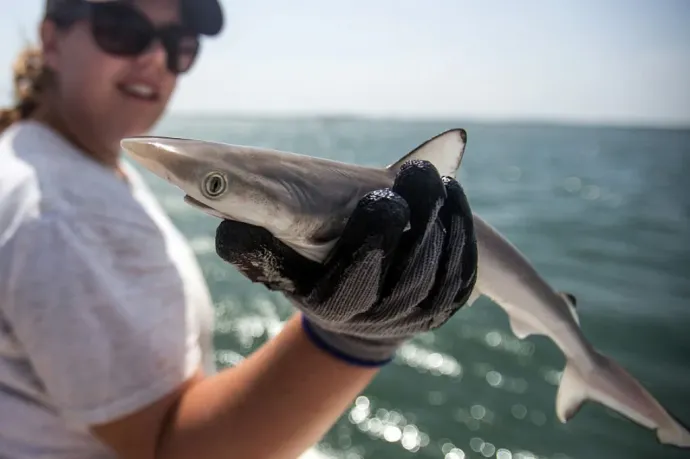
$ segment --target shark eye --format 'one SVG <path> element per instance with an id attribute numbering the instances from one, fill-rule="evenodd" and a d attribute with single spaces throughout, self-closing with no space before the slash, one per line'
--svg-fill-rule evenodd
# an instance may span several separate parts
<path id="1" fill-rule="evenodd" d="M 227 181 L 226 177 L 222 174 L 217 172 L 212 172 L 205 176 L 202 183 L 201 190 L 205 197 L 210 198 L 216 198 L 224 193 L 227 187 Z"/>

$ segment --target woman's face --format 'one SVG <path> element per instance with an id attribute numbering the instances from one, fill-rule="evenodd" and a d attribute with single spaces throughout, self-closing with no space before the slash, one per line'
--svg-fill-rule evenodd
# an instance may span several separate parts
<path id="1" fill-rule="evenodd" d="M 42 25 L 42 33 L 45 65 L 52 69 L 57 77 L 57 100 L 61 121 L 71 133 L 81 138 L 83 142 L 97 146 L 110 146 L 118 144 L 122 137 L 142 134 L 149 130 L 162 114 L 176 86 L 176 76 L 166 68 L 166 52 L 159 40 L 143 54 L 133 57 L 113 56 L 101 50 L 92 37 L 89 20 L 80 20 L 65 30 L 58 30 L 50 22 Z M 179 22 L 178 0 L 136 0 L 132 1 L 149 19 L 155 26 Z"/>

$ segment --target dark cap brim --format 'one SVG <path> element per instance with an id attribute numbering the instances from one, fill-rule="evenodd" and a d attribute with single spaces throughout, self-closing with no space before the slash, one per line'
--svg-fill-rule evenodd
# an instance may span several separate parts
<path id="1" fill-rule="evenodd" d="M 224 20 L 222 8 L 218 0 L 181 0 L 181 12 L 183 17 L 187 20 L 189 24 L 194 30 L 203 35 L 212 36 L 219 34 L 223 28 Z"/>
<path id="2" fill-rule="evenodd" d="M 213 36 L 219 34 L 223 28 L 224 24 L 224 20 L 222 8 L 218 0 L 180 0 L 180 8 L 181 16 L 193 30 L 202 35 Z M 46 0 L 45 7 L 47 15 L 63 6 L 72 3 L 79 3 L 78 1 L 72 0 Z M 95 0 L 85 0 L 89 2 Z"/>

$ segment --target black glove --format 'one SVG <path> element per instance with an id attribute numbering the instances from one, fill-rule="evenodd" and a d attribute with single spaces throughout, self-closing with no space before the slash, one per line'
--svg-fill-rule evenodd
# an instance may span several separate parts
<path id="1" fill-rule="evenodd" d="M 374 366 L 382 365 L 390 361 L 399 345 L 416 334 L 442 326 L 468 299 L 475 284 L 478 257 L 472 215 L 466 196 L 456 180 L 444 176 L 442 180 L 432 163 L 415 160 L 403 165 L 392 188 L 372 192 L 363 197 L 352 214 L 337 244 L 323 264 L 302 257 L 263 228 L 228 220 L 218 226 L 216 236 L 216 251 L 222 259 L 234 265 L 249 279 L 284 293 L 303 314 L 303 327 L 314 342 L 328 352 L 351 363 Z M 404 231 L 409 221 L 410 229 Z"/>

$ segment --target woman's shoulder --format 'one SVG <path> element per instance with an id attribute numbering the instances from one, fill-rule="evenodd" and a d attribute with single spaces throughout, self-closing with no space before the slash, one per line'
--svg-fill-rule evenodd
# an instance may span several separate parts
<path id="1" fill-rule="evenodd" d="M 55 273 L 79 270 L 107 273 L 111 286 L 139 285 L 143 282 L 153 285 L 172 285 L 181 280 L 201 279 L 191 247 L 172 222 L 142 178 L 129 167 L 124 168 L 132 180 L 123 180 L 90 159 L 80 158 L 40 137 L 46 135 L 42 131 L 17 127 L 0 137 L 0 260 L 0 275 L 23 261 L 41 259 L 41 265 Z M 44 275 L 35 270 L 23 273 L 26 282 L 33 282 Z"/>
<path id="2" fill-rule="evenodd" d="M 134 167 L 124 162 L 123 169 L 129 180 L 124 180 L 108 169 L 82 154 L 54 133 L 36 123 L 21 122 L 14 125 L 0 136 L 0 251 L 4 240 L 25 239 L 30 232 L 34 240 L 53 241 L 57 233 L 78 239 L 84 250 L 88 247 L 104 256 L 116 255 L 124 264 L 147 258 L 153 263 L 162 263 L 169 250 L 190 261 L 194 257 L 187 241 L 174 225 L 143 178 Z"/>
<path id="3" fill-rule="evenodd" d="M 110 234 L 119 230 L 131 235 L 138 232 L 150 233 L 157 228 L 150 214 L 150 207 L 142 204 L 140 196 L 145 196 L 152 201 L 156 201 L 142 180 L 138 179 L 133 183 L 128 183 L 103 166 L 84 155 L 52 132 L 35 123 L 23 122 L 13 126 L 0 136 L 0 217 L 0 233 L 3 221 L 24 219 L 32 222 L 66 220 L 78 221 L 82 225 L 110 228 Z"/>

